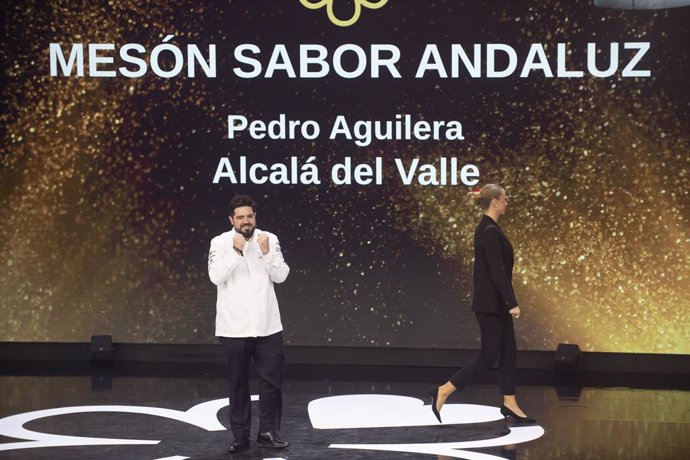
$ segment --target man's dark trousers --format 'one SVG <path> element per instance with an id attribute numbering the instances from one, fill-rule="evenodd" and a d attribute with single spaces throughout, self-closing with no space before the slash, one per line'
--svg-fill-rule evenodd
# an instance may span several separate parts
<path id="1" fill-rule="evenodd" d="M 269 336 L 261 337 L 231 338 L 218 337 L 225 349 L 229 372 L 230 426 L 235 440 L 239 441 L 250 436 L 251 416 L 251 406 L 249 386 L 249 368 L 251 359 L 254 359 L 256 370 L 260 377 L 259 404 L 260 419 L 259 432 L 279 430 L 282 413 L 282 393 L 281 389 L 284 360 L 284 352 L 282 331 Z"/>

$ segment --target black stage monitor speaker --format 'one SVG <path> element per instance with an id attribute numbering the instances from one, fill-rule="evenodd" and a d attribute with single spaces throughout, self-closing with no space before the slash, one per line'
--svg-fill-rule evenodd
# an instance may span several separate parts
<path id="1" fill-rule="evenodd" d="M 89 348 L 91 360 L 108 360 L 112 359 L 112 336 L 108 335 L 91 335 L 91 342 Z"/>
<path id="2" fill-rule="evenodd" d="M 558 345 L 555 355 L 554 362 L 554 368 L 559 369 L 577 370 L 581 364 L 581 350 L 577 344 L 561 344 Z"/>

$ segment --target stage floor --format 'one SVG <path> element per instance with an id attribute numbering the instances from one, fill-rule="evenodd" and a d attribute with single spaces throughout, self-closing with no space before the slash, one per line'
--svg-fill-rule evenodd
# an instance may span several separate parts
<path id="1" fill-rule="evenodd" d="M 227 426 L 228 409 L 225 397 L 226 380 L 219 376 L 179 377 L 113 377 L 108 372 L 87 376 L 0 376 L 0 459 L 224 459 L 231 458 L 254 459 L 444 459 L 459 458 L 483 460 L 502 459 L 690 459 L 690 392 L 681 390 L 585 387 L 526 385 L 518 387 L 518 398 L 524 410 L 539 422 L 534 426 L 518 426 L 505 422 L 498 412 L 501 400 L 496 385 L 476 384 L 453 396 L 443 410 L 444 425 L 436 423 L 425 397 L 431 382 L 422 383 L 418 375 L 390 382 L 323 379 L 310 375 L 308 379 L 290 378 L 285 382 L 282 437 L 292 444 L 284 451 L 255 446 L 258 400 L 252 403 L 254 419 L 251 449 L 235 456 L 226 453 L 230 438 Z M 105 445 L 119 439 L 124 445 Z"/>

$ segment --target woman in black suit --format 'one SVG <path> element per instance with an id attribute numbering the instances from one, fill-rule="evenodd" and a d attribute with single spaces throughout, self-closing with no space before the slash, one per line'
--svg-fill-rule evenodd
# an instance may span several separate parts
<path id="1" fill-rule="evenodd" d="M 432 411 L 441 423 L 440 411 L 448 396 L 457 390 L 463 389 L 473 375 L 479 371 L 490 367 L 498 360 L 500 382 L 500 389 L 504 399 L 501 412 L 506 418 L 510 416 L 520 423 L 535 423 L 534 419 L 527 417 L 517 404 L 515 395 L 516 343 L 512 318 L 519 318 L 520 310 L 512 286 L 513 252 L 512 245 L 498 225 L 498 220 L 506 211 L 508 204 L 504 188 L 494 184 L 487 184 L 479 190 L 470 191 L 471 199 L 483 209 L 483 215 L 474 232 L 474 288 L 472 306 L 480 326 L 481 338 L 481 352 L 476 358 L 458 371 L 444 384 L 430 390 Z"/>

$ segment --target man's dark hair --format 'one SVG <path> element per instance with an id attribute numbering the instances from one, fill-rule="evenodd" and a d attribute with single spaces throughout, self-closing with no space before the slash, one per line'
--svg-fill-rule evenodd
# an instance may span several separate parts
<path id="1" fill-rule="evenodd" d="M 241 207 L 247 206 L 251 207 L 254 212 L 256 212 L 256 204 L 252 198 L 247 195 L 241 194 L 236 195 L 231 199 L 229 208 L 230 216 L 234 216 L 235 209 Z"/>

